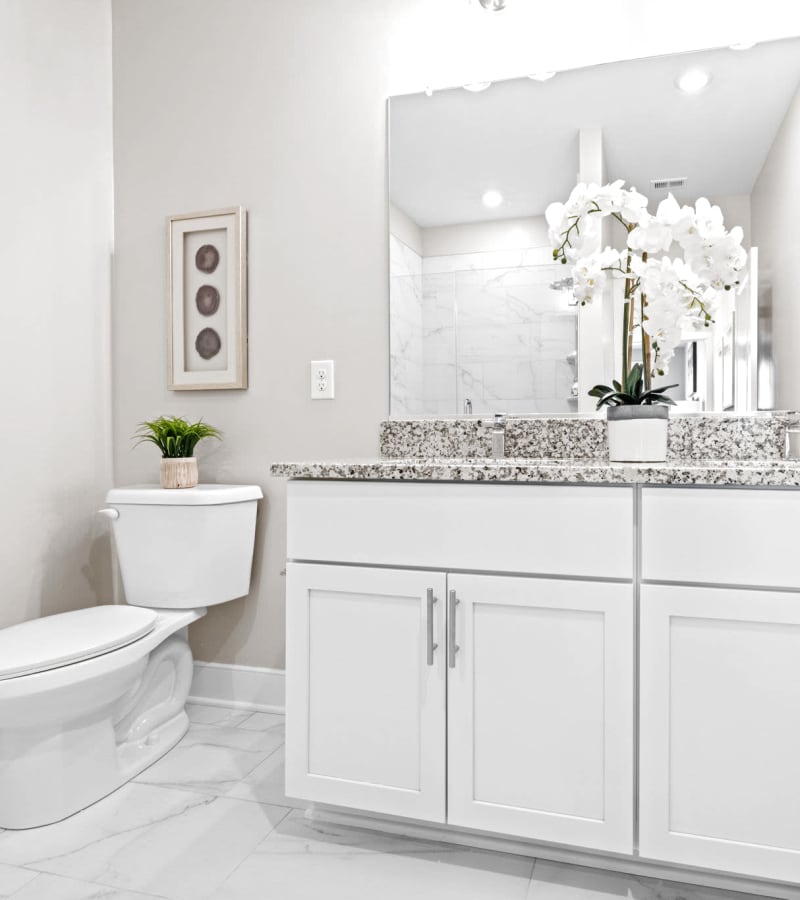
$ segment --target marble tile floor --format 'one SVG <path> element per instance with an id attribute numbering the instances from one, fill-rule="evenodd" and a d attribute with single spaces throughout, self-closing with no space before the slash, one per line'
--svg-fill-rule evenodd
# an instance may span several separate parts
<path id="1" fill-rule="evenodd" d="M 283 790 L 283 717 L 193 704 L 189 709 L 192 726 L 179 745 L 128 785 L 68 820 L 38 829 L 0 832 L 0 898 L 19 900 L 310 900 L 614 900 L 753 900 L 752 896 L 694 887 L 402 837 L 309 821 L 301 804 L 286 797 Z"/>

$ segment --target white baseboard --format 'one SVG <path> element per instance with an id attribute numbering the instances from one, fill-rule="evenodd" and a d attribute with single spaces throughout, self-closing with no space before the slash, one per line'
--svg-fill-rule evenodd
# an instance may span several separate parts
<path id="1" fill-rule="evenodd" d="M 285 674 L 283 670 L 226 664 L 195 662 L 189 702 L 285 714 Z"/>

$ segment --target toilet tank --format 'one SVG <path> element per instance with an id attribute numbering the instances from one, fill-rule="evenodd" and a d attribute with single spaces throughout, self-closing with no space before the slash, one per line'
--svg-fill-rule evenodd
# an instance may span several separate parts
<path id="1" fill-rule="evenodd" d="M 254 545 L 257 502 L 263 495 L 259 486 L 243 485 L 202 484 L 189 489 L 164 489 L 148 485 L 111 489 L 106 496 L 107 505 L 119 514 L 113 520 L 114 537 L 127 603 L 138 606 L 179 609 L 211 606 L 246 595 L 249 591 Z"/>

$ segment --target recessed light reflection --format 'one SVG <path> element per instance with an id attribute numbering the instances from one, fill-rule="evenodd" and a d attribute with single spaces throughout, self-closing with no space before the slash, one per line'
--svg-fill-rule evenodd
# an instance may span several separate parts
<path id="1" fill-rule="evenodd" d="M 490 190 L 485 192 L 482 197 L 482 201 L 484 205 L 491 208 L 498 207 L 503 201 L 503 197 L 497 190 Z"/>
<path id="2" fill-rule="evenodd" d="M 548 80 L 554 77 L 557 73 L 554 71 L 542 71 L 544 72 L 533 73 L 528 75 L 528 79 L 529 78 L 536 81 L 543 82 Z"/>
<path id="3" fill-rule="evenodd" d="M 710 75 L 702 70 L 694 69 L 688 71 L 678 78 L 677 82 L 677 87 L 682 91 L 688 93 L 696 93 L 704 89 L 710 82 Z"/>
<path id="4" fill-rule="evenodd" d="M 483 91 L 487 89 L 491 86 L 492 82 L 486 81 L 488 82 L 479 82 L 468 84 L 463 85 L 463 89 L 473 92 L 479 92 Z"/>

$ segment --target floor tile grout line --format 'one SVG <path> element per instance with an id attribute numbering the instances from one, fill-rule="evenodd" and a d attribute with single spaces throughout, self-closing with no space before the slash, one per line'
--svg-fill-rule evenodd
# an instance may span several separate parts
<path id="1" fill-rule="evenodd" d="M 223 717 L 218 721 L 213 722 L 193 721 L 190 714 L 190 724 L 211 727 L 235 728 L 254 732 L 262 730 L 266 732 L 282 726 L 282 722 L 276 721 L 274 725 L 264 729 L 250 729 L 243 727 L 256 716 L 266 716 L 279 720 L 285 720 L 285 715 L 280 713 L 270 713 L 259 710 L 243 711 L 225 707 L 209 706 L 201 704 L 188 704 L 187 708 L 211 710 L 217 715 L 222 710 L 227 710 L 227 717 L 236 719 L 240 715 L 245 717 L 232 724 Z"/>
<path id="2" fill-rule="evenodd" d="M 59 873 L 36 871 L 36 877 L 22 886 L 21 890 L 26 889 L 34 884 L 38 879 L 45 879 L 49 878 L 72 882 L 94 888 L 107 894 L 109 888 L 116 893 L 122 891 L 143 900 L 177 900 L 163 894 L 155 894 L 114 886 L 91 880 L 65 875 Z M 15 890 L 14 894 L 9 895 L 8 900 L 12 900 L 20 892 Z M 6 900 L 3 895 L 2 900 Z"/>
<path id="3" fill-rule="evenodd" d="M 536 889 L 534 878 L 538 862 L 539 862 L 538 858 L 533 858 L 531 872 L 528 883 L 525 896 L 525 900 L 534 900 L 534 892 Z"/>
<path id="4" fill-rule="evenodd" d="M 204 792 L 213 796 L 224 796 L 238 784 L 247 778 L 264 762 L 285 745 L 286 741 L 282 740 L 272 748 L 263 749 L 232 746 L 223 742 L 218 743 L 213 740 L 213 735 L 208 735 L 208 740 L 196 740 L 184 744 L 185 737 L 169 752 L 132 778 L 130 783 L 145 784 L 152 786 L 174 787 L 177 789 Z M 223 792 L 207 790 L 213 782 L 181 782 L 148 780 L 147 774 L 156 770 L 170 758 L 170 754 L 181 749 L 188 752 L 197 748 L 221 751 L 229 751 L 249 757 L 258 756 L 259 758 L 242 773 L 237 773 L 235 778 L 224 779 L 224 783 L 229 786 Z M 228 725 L 216 726 L 205 723 L 193 723 L 207 729 L 237 730 Z M 244 730 L 249 735 L 270 734 L 266 731 Z M 220 780 L 215 779 L 213 784 L 219 784 Z"/>
<path id="5" fill-rule="evenodd" d="M 165 781 L 149 780 L 144 776 L 148 769 L 133 779 L 129 783 L 148 785 L 152 787 L 164 787 L 209 794 L 213 796 L 224 796 L 238 785 L 244 782 L 253 772 L 274 755 L 275 751 L 270 751 L 260 759 L 256 761 L 248 771 L 234 778 L 226 779 L 217 778 L 212 781 L 205 782 L 177 781 Z M 222 794 L 215 790 L 211 790 L 211 786 L 222 785 L 229 785 Z"/>
<path id="6" fill-rule="evenodd" d="M 250 728 L 244 727 L 245 723 L 233 725 L 226 723 L 218 723 L 190 722 L 190 727 L 186 734 L 189 735 L 193 729 L 211 729 L 229 732 L 231 731 L 248 735 L 273 735 L 281 730 L 283 724 L 276 724 L 266 728 Z"/>
<path id="7" fill-rule="evenodd" d="M 61 856 L 53 856 L 46 859 L 20 864 L 2 864 L 33 874 L 34 878 L 20 887 L 20 891 L 40 878 L 55 878 L 87 885 L 102 891 L 129 892 L 136 897 L 141 896 L 143 900 L 180 900 L 175 896 L 148 893 L 131 888 L 125 888 L 115 883 L 107 883 L 97 878 L 89 879 L 81 878 L 48 869 L 34 868 L 37 862 L 48 862 Z M 129 832 L 133 833 L 181 816 L 187 811 L 196 807 L 208 805 L 216 800 L 227 799 L 237 803 L 241 798 L 228 798 L 221 796 L 207 796 L 198 797 L 199 802 L 182 808 L 161 819 L 156 823 L 146 823 L 125 831 L 116 832 L 107 838 L 114 838 Z M 220 883 L 220 887 L 233 873 L 275 830 L 295 809 L 287 804 L 268 803 L 261 801 L 241 800 L 241 802 L 251 802 L 275 810 L 282 810 L 283 813 L 268 832 L 262 837 L 250 853 L 241 860 L 224 877 Z M 8 897 L 12 900 L 17 892 Z M 68 856 L 77 851 L 70 850 Z"/>
<path id="8" fill-rule="evenodd" d="M 122 835 L 141 833 L 156 824 L 160 825 L 168 821 L 176 819 L 184 815 L 189 810 L 206 806 L 216 798 L 208 795 L 202 795 L 196 792 L 197 799 L 196 803 L 184 805 L 179 809 L 170 812 L 157 820 L 139 824 L 100 837 L 76 848 L 71 848 L 68 852 L 58 853 L 25 863 L 21 867 L 31 871 L 64 877 L 61 873 L 46 869 L 34 868 L 37 864 L 49 863 L 102 844 L 107 841 L 114 841 Z M 65 819 L 52 824 L 59 825 L 69 819 Z M 101 882 L 104 887 L 117 887 L 113 885 L 106 885 Z M 81 810 L 77 815 L 86 810 Z M 91 809 L 93 805 L 85 809 Z M 30 831 L 36 829 L 26 829 Z"/>
<path id="9" fill-rule="evenodd" d="M 225 885 L 241 867 L 246 862 L 252 857 L 269 837 L 274 834 L 279 825 L 284 822 L 287 817 L 292 813 L 292 808 L 286 810 L 286 813 L 274 824 L 272 828 L 244 858 L 240 860 L 218 885 L 218 889 L 222 889 Z"/>

